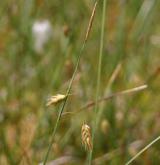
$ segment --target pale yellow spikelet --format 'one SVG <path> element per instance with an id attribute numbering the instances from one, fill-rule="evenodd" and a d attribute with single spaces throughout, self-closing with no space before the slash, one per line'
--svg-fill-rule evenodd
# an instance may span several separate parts
<path id="1" fill-rule="evenodd" d="M 66 97 L 67 96 L 62 94 L 58 94 L 54 96 L 51 96 L 47 101 L 46 106 L 49 106 L 53 104 L 54 105 L 55 105 L 60 102 L 64 100 Z"/>
<path id="2" fill-rule="evenodd" d="M 83 124 L 81 130 L 82 142 L 83 144 L 87 150 L 92 151 L 93 145 L 92 144 L 91 131 L 90 127 L 86 124 Z"/>
<path id="3" fill-rule="evenodd" d="M 109 124 L 108 120 L 105 119 L 104 118 L 100 124 L 101 131 L 105 134 L 107 134 L 109 130 L 110 125 Z"/>

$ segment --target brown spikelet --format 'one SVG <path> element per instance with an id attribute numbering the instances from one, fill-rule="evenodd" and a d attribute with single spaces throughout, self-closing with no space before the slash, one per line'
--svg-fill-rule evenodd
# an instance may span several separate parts
<path id="1" fill-rule="evenodd" d="M 83 124 L 81 130 L 82 142 L 83 144 L 87 150 L 92 151 L 93 145 L 92 144 L 91 131 L 90 127 L 86 124 Z"/>
<path id="2" fill-rule="evenodd" d="M 65 37 L 68 37 L 70 32 L 70 29 L 68 25 L 64 25 L 63 28 L 63 32 Z"/>
<path id="3" fill-rule="evenodd" d="M 98 2 L 99 1 L 96 1 L 94 6 L 92 12 L 89 22 L 86 34 L 85 39 L 85 43 L 87 41 L 89 34 L 90 31 L 92 27 L 93 19 L 95 15 L 96 9 Z"/>
<path id="4" fill-rule="evenodd" d="M 62 94 L 58 94 L 54 96 L 51 96 L 47 101 L 46 106 L 49 106 L 53 104 L 55 105 L 60 102 L 64 100 L 66 97 L 67 96 Z"/>

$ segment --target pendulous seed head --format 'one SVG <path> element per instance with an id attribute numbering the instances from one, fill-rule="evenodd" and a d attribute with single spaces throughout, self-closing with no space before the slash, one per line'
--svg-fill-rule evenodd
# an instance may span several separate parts
<path id="1" fill-rule="evenodd" d="M 86 124 L 83 124 L 81 129 L 82 143 L 84 145 L 87 150 L 92 151 L 93 148 L 91 135 L 91 131 L 90 127 Z"/>

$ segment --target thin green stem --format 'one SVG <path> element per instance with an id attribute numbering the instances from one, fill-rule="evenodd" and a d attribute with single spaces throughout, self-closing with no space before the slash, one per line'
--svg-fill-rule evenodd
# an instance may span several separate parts
<path id="1" fill-rule="evenodd" d="M 77 71 L 79 64 L 82 53 L 85 47 L 86 42 L 84 42 L 82 47 L 79 53 L 75 69 L 72 77 L 68 88 L 66 93 L 66 97 L 59 112 L 55 125 L 53 131 L 51 138 L 51 141 L 48 148 L 43 164 L 43 165 L 47 165 L 46 164 L 49 154 L 50 151 L 53 143 L 56 131 L 58 127 L 59 122 L 61 118 L 63 111 L 67 102 L 69 93 L 70 93 L 71 87 Z"/>
<path id="2" fill-rule="evenodd" d="M 105 22 L 106 6 L 106 4 L 107 0 L 104 0 L 103 3 L 102 21 L 101 26 L 101 30 L 100 45 L 99 55 L 98 68 L 97 83 L 96 93 L 96 97 L 95 110 L 94 108 L 95 114 L 95 123 L 93 127 L 92 139 L 93 145 L 94 143 L 94 138 L 96 130 L 97 124 L 98 121 L 96 115 L 97 117 L 98 106 L 98 102 L 99 98 L 98 100 L 100 93 L 100 84 L 101 78 L 102 62 L 103 51 L 104 43 L 104 36 Z M 89 159 L 88 164 L 91 165 L 92 160 L 93 150 L 89 153 Z"/>
<path id="3" fill-rule="evenodd" d="M 60 121 L 62 114 L 64 110 L 65 106 L 67 102 L 69 93 L 70 93 L 74 78 L 75 78 L 76 72 L 77 72 L 80 61 L 82 54 L 82 53 L 85 48 L 85 46 L 89 36 L 89 34 L 91 30 L 94 17 L 96 8 L 98 1 L 96 1 L 94 6 L 93 9 L 89 22 L 85 38 L 82 46 L 78 55 L 77 62 L 75 67 L 74 72 L 70 81 L 70 83 L 67 90 L 66 95 L 66 97 L 59 112 L 54 128 L 52 133 L 51 140 L 49 144 L 49 146 L 47 150 L 47 152 L 44 159 L 43 165 L 46 165 L 47 160 L 49 156 L 50 151 L 53 143 L 57 128 L 58 128 L 58 125 Z"/>
<path id="4" fill-rule="evenodd" d="M 155 143 L 159 140 L 160 140 L 160 136 L 159 136 L 151 142 L 145 147 L 136 154 L 133 158 L 128 161 L 125 165 L 129 165 L 130 164 L 138 157 L 149 148 Z"/>

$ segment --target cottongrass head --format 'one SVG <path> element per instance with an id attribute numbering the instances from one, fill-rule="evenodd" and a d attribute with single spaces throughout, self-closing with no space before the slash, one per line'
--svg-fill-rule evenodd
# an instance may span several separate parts
<path id="1" fill-rule="evenodd" d="M 32 28 L 32 33 L 34 40 L 34 48 L 36 52 L 40 54 L 44 52 L 44 47 L 47 42 L 48 42 L 52 35 L 52 30 L 53 32 L 52 26 L 49 20 L 36 20 L 33 25 Z"/>
<path id="2" fill-rule="evenodd" d="M 88 124 L 83 124 L 81 129 L 82 143 L 88 151 L 92 151 L 93 147 L 92 143 L 91 132 L 90 126 L 86 125 Z"/>
<path id="3" fill-rule="evenodd" d="M 47 101 L 46 106 L 55 105 L 58 103 L 63 101 L 66 97 L 67 96 L 62 94 L 58 94 L 54 96 L 51 96 Z"/>

